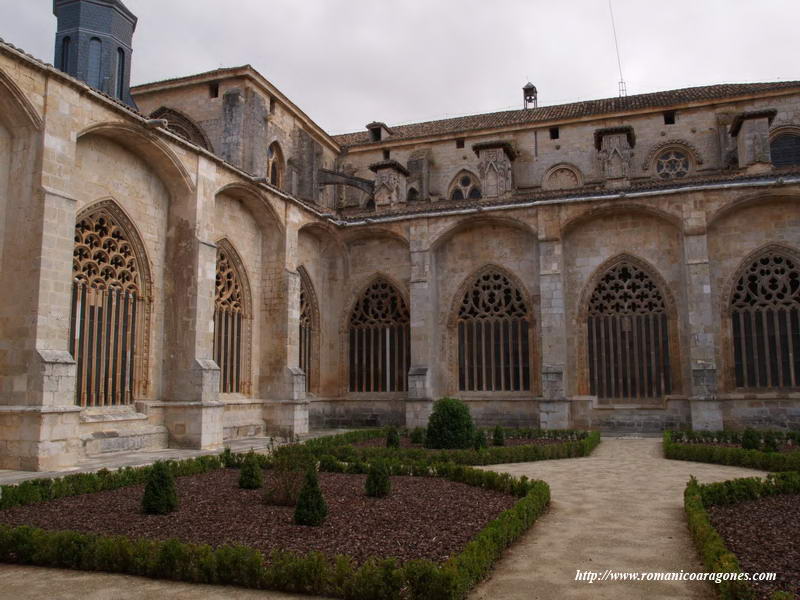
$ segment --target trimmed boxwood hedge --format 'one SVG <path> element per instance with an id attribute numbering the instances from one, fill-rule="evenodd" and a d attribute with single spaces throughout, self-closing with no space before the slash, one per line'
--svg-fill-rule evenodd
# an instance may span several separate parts
<path id="1" fill-rule="evenodd" d="M 164 541 L 80 533 L 71 531 L 47 531 L 26 526 L 14 527 L 0 525 L 0 562 L 111 572 L 200 583 L 236 585 L 244 587 L 323 595 L 355 600 L 410 598 L 414 600 L 456 600 L 465 597 L 470 589 L 487 574 L 504 549 L 522 535 L 547 508 L 550 500 L 550 487 L 544 482 L 476 469 L 454 463 L 404 462 L 398 458 L 386 463 L 393 473 L 443 477 L 458 482 L 515 495 L 520 499 L 479 532 L 461 553 L 441 565 L 424 559 L 401 563 L 395 559 L 371 559 L 357 568 L 351 558 L 344 556 L 331 557 L 318 552 L 303 554 L 275 551 L 267 559 L 259 552 L 246 546 L 228 545 L 214 549 L 207 545 L 184 543 L 173 539 Z M 3 486 L 0 508 L 40 502 L 62 497 L 113 489 L 145 482 L 151 466 L 73 475 L 51 480 L 34 480 L 15 486 Z M 166 463 L 175 476 L 199 474 L 227 466 L 241 466 L 243 456 L 227 452 L 220 456 L 208 456 Z M 316 456 L 341 445 L 375 437 L 373 430 L 331 436 L 339 439 L 307 444 Z M 361 462 L 347 465 L 326 454 L 321 463 L 325 470 L 345 470 L 368 465 Z M 268 466 L 269 460 L 259 455 L 261 463 Z"/>
<path id="2" fill-rule="evenodd" d="M 688 521 L 689 528 L 702 559 L 709 572 L 718 573 L 742 573 L 738 559 L 727 547 L 722 538 L 711 523 L 707 509 L 715 505 L 726 505 L 773 495 L 791 493 L 800 493 L 800 473 L 794 472 L 771 474 L 765 479 L 757 478 L 744 478 L 709 484 L 699 484 L 693 476 L 684 491 L 684 506 Z M 715 584 L 722 600 L 748 600 L 756 597 L 755 590 L 748 581 L 723 581 Z M 776 592 L 771 595 L 771 600 L 783 600 L 794 596 L 787 592 Z"/>
<path id="3" fill-rule="evenodd" d="M 702 443 L 703 439 L 713 438 L 697 438 L 700 443 L 681 443 L 675 440 L 682 440 L 686 434 L 682 432 L 672 432 L 668 431 L 663 433 L 663 445 L 665 457 L 669 459 L 683 460 L 745 467 L 775 472 L 790 471 L 800 471 L 800 450 L 786 453 L 766 452 L 733 447 L 715 446 Z M 713 436 L 714 432 L 705 434 Z M 718 435 L 725 435 L 724 431 Z"/>

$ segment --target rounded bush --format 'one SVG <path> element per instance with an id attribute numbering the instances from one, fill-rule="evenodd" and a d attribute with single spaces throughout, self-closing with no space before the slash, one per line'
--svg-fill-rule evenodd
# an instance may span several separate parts
<path id="1" fill-rule="evenodd" d="M 472 448 L 474 441 L 474 427 L 468 407 L 458 399 L 445 397 L 436 401 L 427 427 L 425 446 L 434 449 L 449 449 L 458 448 L 463 449 Z"/>
<path id="2" fill-rule="evenodd" d="M 742 436 L 742 448 L 749 450 L 755 450 L 759 449 L 761 440 L 759 433 L 752 429 L 748 428 L 744 432 Z"/>
<path id="3" fill-rule="evenodd" d="M 493 446 L 505 446 L 505 434 L 503 429 L 499 425 L 495 427 L 493 434 Z"/>
<path id="4" fill-rule="evenodd" d="M 388 432 L 386 442 L 386 448 L 400 448 L 400 437 L 397 428 L 391 427 Z"/>
<path id="5" fill-rule="evenodd" d="M 263 477 L 261 468 L 256 453 L 251 450 L 246 455 L 240 470 L 239 487 L 243 489 L 258 489 L 262 487 L 263 483 Z"/>
<path id="6" fill-rule="evenodd" d="M 296 525 L 313 526 L 319 526 L 323 524 L 327 516 L 328 510 L 321 490 L 319 486 L 317 473 L 315 469 L 309 469 L 306 474 L 304 484 L 300 492 L 294 514 L 294 521 Z"/>
<path id="7" fill-rule="evenodd" d="M 391 483 L 387 466 L 382 461 L 377 461 L 370 466 L 365 486 L 366 495 L 370 497 L 376 497 L 380 498 L 388 496 L 391 488 Z"/>
<path id="8" fill-rule="evenodd" d="M 167 514 L 175 511 L 178 506 L 178 499 L 174 476 L 168 464 L 161 460 L 152 465 L 148 475 L 142 500 L 142 509 L 145 514 Z"/>
<path id="9" fill-rule="evenodd" d="M 410 435 L 410 441 L 414 444 L 425 444 L 425 428 L 419 427 L 415 427 L 412 431 Z"/>

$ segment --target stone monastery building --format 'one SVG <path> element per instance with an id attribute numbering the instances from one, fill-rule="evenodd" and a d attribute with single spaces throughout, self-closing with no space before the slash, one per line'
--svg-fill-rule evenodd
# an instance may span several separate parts
<path id="1" fill-rule="evenodd" d="M 72 466 L 88 454 L 168 447 L 219 448 L 228 440 L 279 431 L 301 434 L 314 427 L 425 423 L 434 399 L 448 394 L 467 401 L 478 423 L 550 428 L 585 427 L 630 431 L 754 427 L 800 428 L 800 81 L 715 85 L 539 108 L 535 86 L 524 86 L 522 109 L 393 127 L 373 121 L 362 132 L 331 136 L 251 66 L 229 68 L 129 88 L 134 17 L 119 0 L 53 0 L 58 23 L 54 67 L 0 42 L 0 469 L 44 470 Z"/>

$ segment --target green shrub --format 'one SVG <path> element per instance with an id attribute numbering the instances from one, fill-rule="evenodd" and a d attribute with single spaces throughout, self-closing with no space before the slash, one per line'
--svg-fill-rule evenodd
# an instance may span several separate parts
<path id="1" fill-rule="evenodd" d="M 376 461 L 371 464 L 366 481 L 365 488 L 367 496 L 380 498 L 388 496 L 390 492 L 391 486 L 389 471 L 385 462 L 381 461 Z"/>
<path id="2" fill-rule="evenodd" d="M 504 431 L 502 427 L 498 425 L 494 428 L 493 435 L 493 446 L 505 446 L 505 435 Z"/>
<path id="3" fill-rule="evenodd" d="M 236 466 L 236 460 L 230 448 L 231 447 L 226 446 L 220 456 L 220 458 L 224 467 L 229 468 Z"/>
<path id="4" fill-rule="evenodd" d="M 778 436 L 773 432 L 765 432 L 763 438 L 763 446 L 762 450 L 765 452 L 779 452 L 779 443 Z"/>
<path id="5" fill-rule="evenodd" d="M 386 448 L 400 448 L 400 436 L 398 431 L 396 427 L 391 427 L 388 432 L 386 440 Z"/>
<path id="6" fill-rule="evenodd" d="M 476 431 L 474 439 L 474 444 L 473 446 L 474 450 L 479 451 L 488 447 L 488 444 L 486 436 L 485 431 L 481 429 Z"/>
<path id="7" fill-rule="evenodd" d="M 415 427 L 412 431 L 410 435 L 410 441 L 414 444 L 425 444 L 425 428 L 419 427 Z"/>
<path id="8" fill-rule="evenodd" d="M 742 440 L 741 444 L 743 449 L 750 450 L 758 450 L 760 447 L 760 435 L 754 430 L 748 427 L 744 432 L 742 436 Z"/>
<path id="9" fill-rule="evenodd" d="M 251 449 L 246 455 L 241 467 L 239 481 L 239 487 L 243 489 L 260 489 L 263 485 L 263 477 L 261 468 L 256 453 Z"/>
<path id="10" fill-rule="evenodd" d="M 323 524 L 327 516 L 328 510 L 320 487 L 316 470 L 312 468 L 307 471 L 304 484 L 299 494 L 294 514 L 294 521 L 296 525 L 315 526 L 319 526 Z"/>
<path id="11" fill-rule="evenodd" d="M 800 450 L 794 450 L 787 452 L 764 452 L 759 450 L 734 447 L 724 447 L 701 443 L 681 443 L 690 439 L 681 432 L 665 432 L 663 439 L 664 454 L 667 459 L 685 460 L 751 468 L 775 472 L 800 471 Z M 742 434 L 742 444 L 744 441 L 744 434 Z M 757 438 L 758 433 L 753 432 Z"/>
<path id="12" fill-rule="evenodd" d="M 272 474 L 271 481 L 265 492 L 265 501 L 269 504 L 285 506 L 293 506 L 297 504 L 298 499 L 306 473 L 311 469 L 316 470 L 316 460 L 308 448 L 303 445 L 287 445 L 279 448 L 274 451 L 272 459 Z"/>
<path id="13" fill-rule="evenodd" d="M 167 514 L 175 511 L 178 506 L 178 500 L 175 479 L 169 464 L 159 460 L 150 468 L 142 500 L 142 509 L 145 514 Z"/>
<path id="14" fill-rule="evenodd" d="M 427 448 L 442 449 L 459 449 L 472 448 L 474 441 L 474 427 L 468 407 L 458 399 L 445 397 L 436 401 L 428 425 L 425 444 Z"/>

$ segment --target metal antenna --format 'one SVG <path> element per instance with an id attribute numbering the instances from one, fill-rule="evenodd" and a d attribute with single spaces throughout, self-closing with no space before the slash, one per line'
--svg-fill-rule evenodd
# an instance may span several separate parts
<path id="1" fill-rule="evenodd" d="M 622 71 L 620 55 L 614 18 L 612 6 L 612 0 L 608 0 L 608 3 L 615 45 L 618 63 L 618 67 L 620 76 L 619 87 L 619 96 L 623 97 L 627 96 L 627 90 Z"/>

